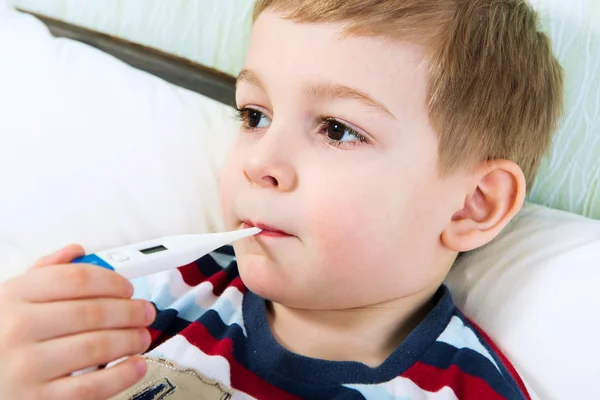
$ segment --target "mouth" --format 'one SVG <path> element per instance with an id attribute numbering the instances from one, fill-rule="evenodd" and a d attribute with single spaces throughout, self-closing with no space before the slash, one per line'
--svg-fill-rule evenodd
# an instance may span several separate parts
<path id="1" fill-rule="evenodd" d="M 256 227 L 262 230 L 255 236 L 276 237 L 290 237 L 293 236 L 283 231 L 273 227 L 257 222 L 247 220 L 242 222 L 243 228 L 249 228 Z"/>

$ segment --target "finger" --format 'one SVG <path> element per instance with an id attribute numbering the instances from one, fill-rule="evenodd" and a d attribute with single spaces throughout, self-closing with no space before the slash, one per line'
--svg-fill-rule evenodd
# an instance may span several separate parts
<path id="1" fill-rule="evenodd" d="M 130 298 L 133 294 L 133 287 L 129 281 L 115 272 L 96 266 L 84 264 L 63 264 L 50 267 L 31 270 L 20 278 L 12 290 L 19 292 L 19 296 L 27 301 L 36 302 L 47 302 L 88 298 L 106 298 L 110 297 L 121 298 Z"/>
<path id="2" fill-rule="evenodd" d="M 36 355 L 36 364 L 31 366 L 31 370 L 36 370 L 34 376 L 38 376 L 43 380 L 52 380 L 94 366 L 107 364 L 123 357 L 141 354 L 147 350 L 152 340 L 148 329 L 131 329 L 96 331 L 79 334 L 46 341 L 37 343 L 32 349 Z"/>
<path id="3" fill-rule="evenodd" d="M 77 376 L 71 376 L 55 380 L 47 384 L 40 395 L 40 398 L 47 399 L 72 399 L 103 400 L 113 397 L 137 383 L 145 374 L 147 370 L 147 365 L 144 359 L 136 356 L 137 357 L 131 357 L 125 361 L 113 367 Z"/>
<path id="4" fill-rule="evenodd" d="M 23 330 L 22 334 L 35 341 L 45 340 L 74 334 L 100 330 L 113 329 L 140 328 L 147 327 L 153 322 L 156 315 L 156 309 L 151 303 L 144 300 L 106 298 L 104 299 L 66 301 L 39 304 L 29 307 L 32 311 L 22 317 L 28 321 L 35 321 L 30 324 L 29 332 Z"/>
<path id="5" fill-rule="evenodd" d="M 32 267 L 32 269 L 39 268 L 52 265 L 70 263 L 72 260 L 85 254 L 84 249 L 80 245 L 72 244 L 61 249 L 52 254 L 47 255 L 37 260 Z"/>

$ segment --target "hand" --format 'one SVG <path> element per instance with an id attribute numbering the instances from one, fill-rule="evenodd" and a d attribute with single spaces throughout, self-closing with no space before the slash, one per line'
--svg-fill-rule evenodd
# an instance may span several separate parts
<path id="1" fill-rule="evenodd" d="M 144 376 L 147 367 L 143 359 L 137 355 L 147 350 L 150 343 L 150 334 L 146 328 L 155 319 L 155 309 L 150 302 L 131 299 L 133 288 L 127 280 L 116 273 L 96 266 L 68 263 L 77 257 L 83 255 L 83 248 L 73 245 L 41 259 L 25 274 L 0 285 L 0 388 L 0 397 L 5 400 L 106 399 L 119 393 L 137 382 Z M 75 376 L 70 374 L 90 367 L 106 364 L 126 356 L 131 356 L 125 361 L 113 367 Z"/>

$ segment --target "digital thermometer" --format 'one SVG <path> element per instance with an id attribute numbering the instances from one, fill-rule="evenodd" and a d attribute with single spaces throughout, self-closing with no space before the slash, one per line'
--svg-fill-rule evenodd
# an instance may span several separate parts
<path id="1" fill-rule="evenodd" d="M 176 235 L 147 241 L 83 256 L 72 261 L 72 263 L 83 263 L 95 265 L 115 271 L 128 279 L 151 274 L 189 264 L 220 247 L 240 239 L 254 235 L 262 231 L 255 227 L 241 230 L 219 233 Z"/>

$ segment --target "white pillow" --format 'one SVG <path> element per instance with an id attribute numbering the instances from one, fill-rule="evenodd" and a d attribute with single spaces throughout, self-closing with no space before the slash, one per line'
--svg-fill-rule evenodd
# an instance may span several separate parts
<path id="1" fill-rule="evenodd" d="M 541 399 L 600 399 L 600 387 L 596 381 L 600 375 L 600 345 L 598 339 L 600 328 L 600 297 L 595 294 L 600 286 L 600 222 L 565 212 L 528 204 L 498 238 L 489 245 L 461 257 L 446 280 L 457 305 L 495 340 Z"/>
<path id="2" fill-rule="evenodd" d="M 71 242 L 82 243 L 89 252 L 176 233 L 195 233 L 222 229 L 218 198 L 218 175 L 227 149 L 237 130 L 237 123 L 230 108 L 200 95 L 174 86 L 155 77 L 132 68 L 100 51 L 75 41 L 53 38 L 42 23 L 30 16 L 5 9 L 0 0 L 0 195 L 0 281 L 23 270 L 37 257 Z"/>

